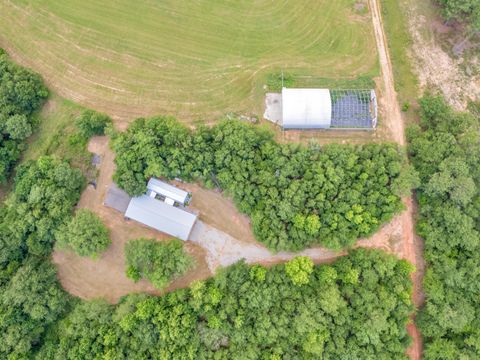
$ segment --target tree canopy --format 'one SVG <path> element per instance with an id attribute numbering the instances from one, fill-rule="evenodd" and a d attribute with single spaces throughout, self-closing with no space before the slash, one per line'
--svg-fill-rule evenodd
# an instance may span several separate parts
<path id="1" fill-rule="evenodd" d="M 111 242 L 108 230 L 102 222 L 101 219 L 88 209 L 80 209 L 70 221 L 59 228 L 55 233 L 56 245 L 60 248 L 74 251 L 77 255 L 96 258 L 99 254 L 107 249 Z"/>
<path id="2" fill-rule="evenodd" d="M 112 124 L 112 120 L 110 119 L 108 115 L 91 110 L 84 110 L 81 114 L 76 120 L 76 125 L 80 132 L 80 134 L 86 138 L 89 138 L 95 135 L 104 135 L 106 127 Z"/>
<path id="3" fill-rule="evenodd" d="M 38 110 L 48 96 L 48 92 L 40 77 L 32 72 L 11 62 L 5 52 L 0 51 L 0 183 L 5 182 L 10 174 L 14 165 L 20 157 L 21 152 L 25 147 L 25 141 L 32 133 L 34 125 L 34 121 L 31 115 L 34 111 Z"/>
<path id="4" fill-rule="evenodd" d="M 410 340 L 406 331 L 406 323 L 412 310 L 411 299 L 410 264 L 378 251 L 358 250 L 332 264 L 312 267 L 309 284 L 294 287 L 283 264 L 267 269 L 258 266 L 252 267 L 239 263 L 222 271 L 213 278 L 203 282 L 196 282 L 190 288 L 178 290 L 160 297 L 133 295 L 124 298 L 118 306 L 110 306 L 97 301 L 81 303 L 58 325 L 53 337 L 46 342 L 39 354 L 39 358 L 75 359 L 81 358 L 138 359 L 152 358 L 167 359 L 352 359 L 407 359 L 405 352 Z"/>
<path id="5" fill-rule="evenodd" d="M 59 318 L 65 312 L 68 298 L 59 285 L 57 281 L 55 268 L 47 261 L 35 258 L 29 258 L 15 273 L 9 282 L 0 288 L 0 332 L 2 336 L 0 343 L 0 357 L 6 359 L 18 359 L 23 358 L 32 353 L 35 346 L 40 340 L 45 330 Z"/>
<path id="6" fill-rule="evenodd" d="M 480 199 L 479 195 L 480 173 L 480 134 L 479 119 L 467 113 L 456 113 L 447 106 L 443 98 L 428 95 L 420 101 L 421 109 L 421 124 L 408 129 L 408 137 L 410 142 L 409 151 L 414 165 L 420 175 L 422 184 L 418 190 L 418 199 L 420 207 L 420 218 L 417 225 L 418 232 L 425 240 L 425 249 L 424 256 L 427 263 L 427 269 L 424 280 L 424 288 L 427 296 L 426 304 L 418 316 L 418 322 L 425 341 L 425 359 L 480 359 L 480 284 Z"/>
<path id="7" fill-rule="evenodd" d="M 42 157 L 35 161 L 29 161 L 18 168 L 14 187 L 0 211 L 0 330 L 2 336 L 0 343 L 0 358 L 7 358 L 11 359 L 24 358 L 33 352 L 48 327 L 56 321 L 66 310 L 68 298 L 58 284 L 55 269 L 46 257 L 50 254 L 56 229 L 70 217 L 72 208 L 78 200 L 84 182 L 80 172 L 71 168 L 68 164 L 52 157 Z"/>
<path id="8" fill-rule="evenodd" d="M 407 165 L 405 156 L 399 148 L 392 144 L 351 146 L 345 145 L 311 146 L 307 147 L 291 144 L 280 144 L 274 141 L 272 133 L 259 127 L 237 121 L 223 121 L 211 128 L 201 127 L 193 132 L 172 118 L 159 117 L 150 119 L 139 119 L 132 123 L 126 132 L 116 134 L 112 146 L 116 153 L 116 170 L 114 181 L 131 195 L 139 195 L 145 191 L 146 181 L 151 176 L 172 178 L 179 177 L 187 181 L 200 180 L 207 186 L 218 186 L 232 197 L 240 211 L 249 215 L 257 238 L 271 248 L 277 250 L 297 250 L 317 244 L 333 248 L 340 248 L 353 244 L 357 238 L 370 235 L 402 209 L 400 196 L 410 189 L 412 172 Z"/>
<path id="9" fill-rule="evenodd" d="M 154 286 L 160 289 L 164 288 L 171 280 L 184 274 L 194 265 L 194 259 L 186 253 L 183 248 L 183 241 L 176 239 L 161 242 L 154 239 L 138 239 L 136 240 L 130 240 L 125 247 L 125 252 L 127 267 L 127 276 L 135 281 L 145 278 L 152 282 Z"/>
<path id="10" fill-rule="evenodd" d="M 477 0 L 437 0 L 443 8 L 443 12 L 446 19 L 451 20 L 463 21 L 467 20 L 471 23 L 472 27 L 478 31 L 480 31 L 480 2 Z"/>

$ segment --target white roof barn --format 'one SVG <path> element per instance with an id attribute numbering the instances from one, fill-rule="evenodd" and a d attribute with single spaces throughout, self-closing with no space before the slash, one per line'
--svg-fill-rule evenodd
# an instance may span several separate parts
<path id="1" fill-rule="evenodd" d="M 173 236 L 185 241 L 187 241 L 198 216 L 185 209 L 191 194 L 189 193 L 152 177 L 147 184 L 147 193 L 140 196 L 131 198 L 125 212 L 125 217 L 137 221 L 155 229 Z"/>
<path id="2" fill-rule="evenodd" d="M 155 229 L 173 236 L 185 241 L 187 240 L 198 216 L 191 213 L 146 195 L 141 196 L 132 198 L 125 213 L 125 217 L 137 221 Z"/>
<path id="3" fill-rule="evenodd" d="M 283 127 L 286 129 L 323 128 L 327 128 L 331 127 L 332 103 L 329 89 L 304 89 L 282 88 L 282 107 Z"/>

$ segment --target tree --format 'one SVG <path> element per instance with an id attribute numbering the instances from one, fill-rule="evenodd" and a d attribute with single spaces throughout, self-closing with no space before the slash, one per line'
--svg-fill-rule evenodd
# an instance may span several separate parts
<path id="1" fill-rule="evenodd" d="M 5 124 L 5 132 L 8 133 L 11 138 L 15 140 L 23 140 L 29 137 L 32 133 L 32 127 L 25 114 L 20 115 L 16 114 L 18 115 L 13 115 L 8 118 Z"/>
<path id="2" fill-rule="evenodd" d="M 183 275 L 194 265 L 194 259 L 185 253 L 183 249 L 183 241 L 176 239 L 165 242 L 160 242 L 153 239 L 139 239 L 137 240 L 130 240 L 125 247 L 125 253 L 127 265 L 127 276 L 136 282 L 141 278 L 145 278 L 152 282 L 155 287 L 162 289 L 173 279 Z"/>
<path id="3" fill-rule="evenodd" d="M 439 3 L 444 7 L 444 13 L 445 17 L 449 20 L 456 20 L 461 21 L 468 20 L 471 24 L 472 27 L 476 30 L 480 30 L 480 3 L 476 0 L 439 0 Z"/>
<path id="4" fill-rule="evenodd" d="M 80 209 L 72 219 L 66 224 L 60 227 L 55 233 L 56 244 L 59 248 L 71 250 L 81 256 L 86 256 L 95 258 L 107 248 L 111 242 L 108 230 L 99 218 L 92 212 L 86 209 Z"/>
<path id="5" fill-rule="evenodd" d="M 313 261 L 309 257 L 305 256 L 299 256 L 289 261 L 285 265 L 285 270 L 287 274 L 294 284 L 298 286 L 308 284 L 310 280 L 310 275 L 313 270 Z"/>
<path id="6" fill-rule="evenodd" d="M 218 271 L 214 278 L 192 284 L 191 288 L 179 289 L 161 296 L 131 295 L 123 298 L 118 305 L 90 302 L 77 305 L 69 315 L 57 325 L 39 353 L 40 358 L 74 359 L 87 357 L 94 358 L 124 359 L 135 354 L 135 358 L 228 359 L 270 359 L 274 358 L 303 359 L 323 358 L 358 359 L 368 358 L 391 359 L 406 359 L 405 353 L 409 338 L 405 326 L 413 309 L 410 298 L 412 287 L 404 262 L 378 251 L 357 250 L 331 264 L 315 266 L 310 274 L 310 283 L 294 287 L 284 265 L 275 265 L 267 269 L 259 266 L 251 267 L 242 262 Z M 359 279 L 369 279 L 359 286 L 352 286 L 342 281 L 345 271 L 353 271 L 359 275 Z M 327 283 L 322 280 L 323 276 L 328 278 Z"/>
<path id="7" fill-rule="evenodd" d="M 480 325 L 477 320 L 480 309 L 478 298 L 478 287 L 470 285 L 480 282 L 480 273 L 476 269 L 480 268 L 480 235 L 478 231 L 480 208 L 478 200 L 480 175 L 478 139 L 480 139 L 479 113 L 455 113 L 441 97 L 427 95 L 420 100 L 422 117 L 421 126 L 409 130 L 409 150 L 413 164 L 420 176 L 422 182 L 417 191 L 420 208 L 417 228 L 425 243 L 424 255 L 428 265 L 424 281 L 426 304 L 416 318 L 424 339 L 426 359 L 475 359 L 480 357 L 480 347 L 476 346 Z"/>
<path id="8" fill-rule="evenodd" d="M 106 128 L 112 124 L 112 121 L 109 116 L 105 114 L 99 113 L 93 110 L 86 110 L 76 119 L 76 124 L 82 136 L 89 138 L 95 135 L 104 135 Z"/>
<path id="9" fill-rule="evenodd" d="M 15 274 L 10 281 L 0 293 L 0 330 L 2 334 L 2 340 L 0 344 L 0 357 L 5 358 L 24 358 L 33 352 L 33 348 L 40 340 L 47 327 L 56 321 L 66 308 L 68 298 L 58 285 L 55 268 L 49 263 L 41 259 L 30 258 L 25 263 Z"/>
<path id="10" fill-rule="evenodd" d="M 73 206 L 79 199 L 81 190 L 84 184 L 83 176 L 79 170 L 71 168 L 68 164 L 53 157 L 40 157 L 37 161 L 28 161 L 18 167 L 13 191 L 7 199 L 5 208 L 0 217 L 0 225 L 2 256 L 0 256 L 0 267 L 7 266 L 10 261 L 20 261 L 29 254 L 45 256 L 51 252 L 55 230 L 70 217 Z"/>
<path id="11" fill-rule="evenodd" d="M 11 62 L 4 51 L 0 51 L 0 183 L 5 182 L 10 174 L 22 151 L 25 147 L 24 140 L 31 135 L 34 123 L 31 116 L 34 111 L 38 110 L 48 96 L 48 92 L 39 76 Z"/>

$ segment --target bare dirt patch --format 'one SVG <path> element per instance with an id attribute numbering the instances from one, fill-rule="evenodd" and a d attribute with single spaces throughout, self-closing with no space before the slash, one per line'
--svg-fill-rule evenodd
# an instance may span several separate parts
<path id="1" fill-rule="evenodd" d="M 412 39 L 412 53 L 416 72 L 422 89 L 430 88 L 439 89 L 449 104 L 459 111 L 465 110 L 470 100 L 480 100 L 480 75 L 473 69 L 478 66 L 478 57 L 466 61 L 463 56 L 453 57 L 442 45 L 440 38 L 447 34 L 455 44 L 452 49 L 463 50 L 458 47 L 466 47 L 470 46 L 465 39 L 452 39 L 453 34 L 459 31 L 453 26 L 447 26 L 437 17 L 427 11 L 426 6 L 413 1 L 408 1 L 408 24 Z"/>
<path id="2" fill-rule="evenodd" d="M 112 303 L 117 302 L 119 298 L 130 293 L 143 292 L 154 294 L 162 294 L 148 282 L 143 280 L 135 283 L 126 277 L 125 272 L 124 246 L 128 240 L 143 237 L 156 239 L 161 242 L 171 237 L 151 229 L 133 221 L 125 221 L 123 214 L 104 206 L 103 202 L 108 186 L 111 182 L 114 169 L 114 154 L 108 147 L 108 139 L 104 137 L 94 137 L 89 144 L 89 151 L 99 154 L 102 158 L 96 189 L 89 185 L 82 194 L 78 208 L 88 208 L 95 212 L 109 229 L 112 242 L 111 246 L 96 260 L 80 257 L 71 252 L 59 251 L 53 251 L 53 262 L 57 265 L 59 278 L 62 285 L 70 294 L 86 299 L 97 298 L 101 297 Z M 184 276 L 175 280 L 163 292 L 185 287 L 195 280 L 204 279 L 211 275 L 205 262 L 205 254 L 203 249 L 192 243 L 187 242 L 185 246 L 188 253 L 195 257 L 197 266 Z"/>
<path id="3" fill-rule="evenodd" d="M 203 188 L 197 184 L 173 182 L 174 185 L 192 193 L 192 201 L 189 207 L 199 212 L 199 219 L 213 227 L 222 231 L 236 239 L 242 242 L 249 243 L 258 243 L 254 236 L 250 220 L 248 216 L 239 213 L 231 199 L 227 198 L 218 190 L 210 190 Z"/>

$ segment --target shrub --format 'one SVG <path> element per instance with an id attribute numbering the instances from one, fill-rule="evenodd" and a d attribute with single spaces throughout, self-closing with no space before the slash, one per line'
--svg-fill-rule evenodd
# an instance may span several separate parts
<path id="1" fill-rule="evenodd" d="M 108 115 L 91 110 L 85 110 L 76 121 L 76 125 L 81 133 L 84 137 L 89 138 L 95 135 L 104 135 L 107 126 L 111 125 L 112 121 Z"/>
<path id="2" fill-rule="evenodd" d="M 129 241 L 125 247 L 125 253 L 127 265 L 126 275 L 134 281 L 145 278 L 152 282 L 154 286 L 160 289 L 164 288 L 171 280 L 184 274 L 194 265 L 194 259 L 185 253 L 183 247 L 183 241 L 176 239 L 165 242 L 160 242 L 153 239 L 139 239 Z"/>
<path id="3" fill-rule="evenodd" d="M 72 219 L 66 224 L 59 228 L 55 235 L 57 246 L 62 249 L 68 249 L 73 251 L 80 256 L 86 256 L 95 258 L 109 246 L 111 242 L 108 230 L 99 218 L 92 212 L 86 209 L 80 209 Z"/>

